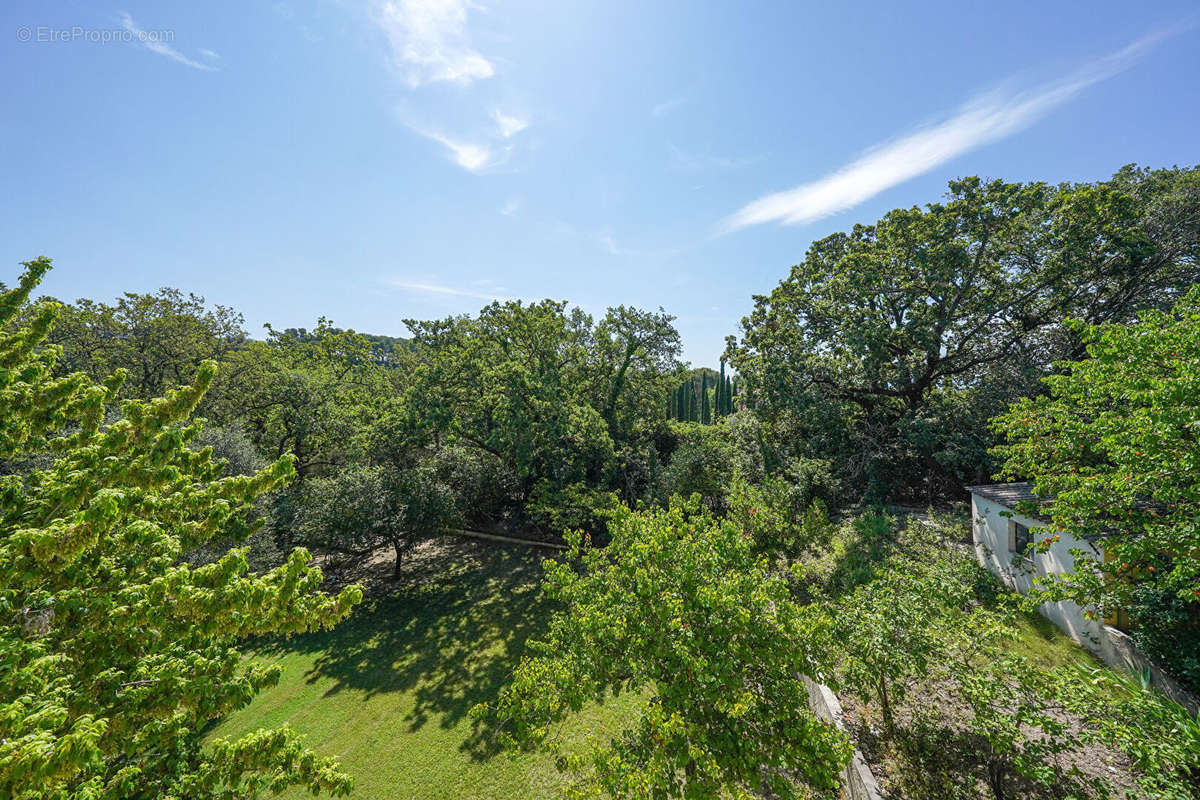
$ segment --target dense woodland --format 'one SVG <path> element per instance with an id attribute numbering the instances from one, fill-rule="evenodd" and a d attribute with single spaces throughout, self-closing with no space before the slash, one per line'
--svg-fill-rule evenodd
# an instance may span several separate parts
<path id="1" fill-rule="evenodd" d="M 1200 169 L 1127 168 L 1103 182 L 1058 185 L 958 179 L 942 200 L 817 240 L 777 286 L 754 302 L 716 369 L 686 365 L 670 313 L 619 306 L 596 318 L 563 301 L 494 302 L 473 315 L 406 321 L 404 338 L 362 334 L 321 318 L 313 328 L 248 331 L 239 312 L 175 288 L 105 300 L 37 297 L 49 259 L 32 259 L 0 297 L 0 796 L 19 798 L 250 797 L 295 785 L 340 796 L 353 781 L 286 728 L 206 743 L 205 729 L 278 679 L 277 671 L 239 660 L 245 641 L 332 627 L 354 611 L 365 589 L 329 580 L 339 567 L 389 552 L 397 581 L 414 546 L 461 528 L 566 543 L 565 557 L 547 560 L 544 590 L 557 609 L 504 690 L 474 711 L 482 729 L 513 750 L 553 747 L 553 726 L 589 702 L 631 691 L 647 699 L 625 728 L 566 759 L 581 793 L 629 797 L 827 796 L 852 742 L 805 711 L 805 677 L 829 683 L 877 712 L 883 750 L 915 739 L 903 698 L 936 685 L 962 717 L 961 741 L 992 797 L 1200 797 L 1200 720 L 1135 681 L 1116 684 L 1079 669 L 1043 670 L 1011 651 L 1016 621 L 1046 599 L 1072 598 L 1101 615 L 1119 607 L 1130 615 L 1133 640 L 1183 682 L 1200 689 Z M 1103 541 L 1112 559 L 1016 600 L 952 547 L 968 529 L 903 523 L 897 508 L 961 509 L 965 485 L 1003 478 L 1030 480 L 1053 502 L 1042 548 L 1059 531 L 1083 531 Z M 1119 752 L 1133 777 L 1123 789 L 1079 768 L 1091 746 Z"/>

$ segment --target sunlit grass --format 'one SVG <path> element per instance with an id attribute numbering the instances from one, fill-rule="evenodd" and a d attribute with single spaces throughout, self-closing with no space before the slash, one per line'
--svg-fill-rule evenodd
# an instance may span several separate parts
<path id="1" fill-rule="evenodd" d="M 355 780 L 354 798 L 378 798 L 539 798 L 556 796 L 569 777 L 558 773 L 550 755 L 538 754 L 513 756 L 496 750 L 488 732 L 477 727 L 468 713 L 473 705 L 493 699 L 517 663 L 527 638 L 539 635 L 551 607 L 538 593 L 540 553 L 524 548 L 451 541 L 420 552 L 393 590 L 371 595 L 352 617 L 333 631 L 262 644 L 252 655 L 282 664 L 284 674 L 277 686 L 262 693 L 252 704 L 224 721 L 211 736 L 232 736 L 264 726 L 291 725 L 322 755 L 336 756 Z M 632 699 L 622 698 L 588 710 L 565 723 L 561 734 L 568 747 L 577 746 L 590 732 L 606 736 L 631 708 Z M 298 790 L 287 797 L 307 796 Z"/>

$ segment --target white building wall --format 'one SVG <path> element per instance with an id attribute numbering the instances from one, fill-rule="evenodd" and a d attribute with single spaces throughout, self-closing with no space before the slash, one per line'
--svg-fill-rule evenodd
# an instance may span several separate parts
<path id="1" fill-rule="evenodd" d="M 1034 553 L 1018 567 L 1014 567 L 1014 552 L 1009 548 L 1009 518 L 1030 529 L 1033 543 L 1042 538 L 1035 529 L 1042 523 L 1014 512 L 1010 509 L 972 492 L 972 524 L 975 549 L 980 564 L 997 576 L 1013 590 L 1024 593 L 1032 587 L 1035 577 L 1068 572 L 1074 569 L 1075 559 L 1070 550 L 1077 549 L 1099 560 L 1103 553 L 1088 542 L 1063 533 L 1047 553 Z M 1136 649 L 1128 635 L 1097 620 L 1089 619 L 1079 605 L 1069 601 L 1042 604 L 1039 611 L 1076 642 L 1090 650 L 1111 667 L 1118 669 L 1148 670 L 1155 685 L 1167 696 L 1196 713 L 1200 713 L 1200 700 Z M 1011 517 L 1001 516 L 1001 512 L 1010 512 Z"/>
<path id="2" fill-rule="evenodd" d="M 1046 553 L 1031 552 L 1029 558 L 1021 558 L 1014 567 L 1014 552 L 1010 549 L 1009 518 L 1030 529 L 1033 541 L 1038 543 L 1046 534 L 1034 530 L 1045 523 L 1016 513 L 1010 509 L 976 494 L 972 494 L 973 534 L 976 554 L 980 564 L 999 577 L 1008 587 L 1025 594 L 1033 585 L 1035 578 L 1074 571 L 1075 558 L 1070 551 L 1077 548 L 1098 558 L 1102 555 L 1088 542 L 1063 533 Z M 1089 619 L 1079 605 L 1069 600 L 1042 604 L 1040 612 L 1075 641 L 1093 651 L 1107 662 L 1116 655 L 1107 626 L 1099 620 Z M 1001 516 L 1001 512 L 1009 512 L 1011 517 Z"/>

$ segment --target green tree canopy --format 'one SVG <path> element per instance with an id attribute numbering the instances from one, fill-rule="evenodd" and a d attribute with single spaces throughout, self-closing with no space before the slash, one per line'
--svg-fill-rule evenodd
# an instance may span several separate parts
<path id="1" fill-rule="evenodd" d="M 1129 166 L 1104 183 L 1075 185 L 1015 184 L 969 178 L 952 182 L 947 200 L 924 208 L 895 209 L 877 222 L 820 239 L 769 296 L 755 297 L 755 310 L 744 320 L 741 340 L 731 340 L 727 356 L 746 381 L 751 406 L 772 426 L 775 440 L 813 455 L 834 457 L 848 483 L 879 496 L 934 492 L 932 481 L 956 493 L 963 479 L 981 478 L 990 471 L 988 419 L 1018 397 L 1032 393 L 1056 360 L 1082 356 L 1082 344 L 1062 320 L 1072 315 L 1091 323 L 1128 320 L 1148 309 L 1166 307 L 1200 276 L 1200 169 L 1139 170 Z"/>
<path id="2" fill-rule="evenodd" d="M 343 795 L 351 783 L 331 761 L 317 757 L 286 727 L 204 745 L 200 737 L 207 723 L 247 704 L 257 691 L 279 679 L 278 667 L 243 663 L 236 642 L 260 634 L 287 634 L 329 626 L 343 618 L 362 595 L 355 586 L 332 598 L 319 590 L 323 579 L 304 551 L 293 552 L 283 566 L 261 575 L 248 572 L 244 549 L 231 549 L 214 563 L 193 569 L 181 559 L 185 552 L 223 537 L 241 541 L 254 530 L 247 518 L 253 498 L 292 477 L 292 461 L 285 457 L 254 475 L 221 477 L 208 449 L 196 453 L 185 446 L 199 428 L 184 423 L 216 373 L 212 361 L 199 364 L 193 381 L 151 401 L 125 401 L 119 421 L 104 425 L 104 407 L 119 386 L 121 374 L 99 386 L 80 373 L 53 378 L 59 348 L 41 346 L 60 309 L 50 302 L 26 309 L 26 299 L 49 267 L 48 258 L 28 262 L 18 287 L 0 296 L 0 457 L 8 460 L 34 453 L 52 453 L 50 467 L 0 477 L 0 796 L 19 798 L 244 798 L 296 785 Z"/>
<path id="3" fill-rule="evenodd" d="M 430 462 L 415 462 L 403 470 L 390 466 L 348 466 L 334 474 L 310 480 L 305 488 L 304 502 L 294 524 L 301 541 L 314 547 L 350 555 L 367 556 L 381 546 L 392 546 L 395 555 L 394 572 L 399 575 L 406 554 L 422 536 L 437 534 L 458 521 L 455 493 L 437 475 Z"/>
<path id="4" fill-rule="evenodd" d="M 314 330 L 279 331 L 268 326 L 268 340 L 251 342 L 226 356 L 223 362 L 223 372 L 201 410 L 208 416 L 224 423 L 236 422 L 246 429 L 262 452 L 274 458 L 291 453 L 302 478 L 352 461 L 354 449 L 368 430 L 373 404 L 388 394 L 391 384 L 372 342 L 351 330 L 338 329 L 322 318 Z"/>
<path id="5" fill-rule="evenodd" d="M 593 739 L 589 755 L 567 759 L 581 774 L 580 794 L 602 793 L 615 797 L 799 797 L 812 788 L 833 790 L 850 748 L 843 734 L 808 711 L 804 675 L 820 677 L 830 622 L 818 608 L 796 605 L 784 579 L 770 573 L 748 533 L 732 521 L 719 521 L 698 507 L 669 509 L 625 514 L 610 525 L 612 542 L 603 549 L 590 548 L 578 532 L 568 536 L 572 549 L 566 562 L 548 561 L 544 590 L 565 607 L 551 619 L 547 637 L 533 644 L 494 709 L 475 712 L 496 719 L 504 742 L 524 748 L 548 747 L 553 723 L 608 694 L 634 690 L 647 696 L 640 714 L 609 740 Z"/>
<path id="6" fill-rule="evenodd" d="M 191 382 L 200 364 L 206 360 L 218 360 L 247 342 L 242 315 L 227 306 L 216 305 L 210 308 L 203 297 L 165 287 L 154 294 L 125 293 L 112 305 L 85 299 L 63 306 L 56 324 L 48 335 L 48 342 L 62 345 L 62 354 L 56 367 L 60 374 L 83 372 L 99 382 L 118 369 L 125 369 L 129 375 L 122 389 L 127 395 L 140 399 L 156 397 L 169 389 Z"/>
<path id="7" fill-rule="evenodd" d="M 434 442 L 463 444 L 492 454 L 519 478 L 523 498 L 538 484 L 557 490 L 582 482 L 601 487 L 630 485 L 613 474 L 624 468 L 630 453 L 642 451 L 665 425 L 661 401 L 678 374 L 679 339 L 669 315 L 618 307 L 597 322 L 579 309 L 568 309 L 565 303 L 548 300 L 530 304 L 515 301 L 488 305 L 475 317 L 456 317 L 438 321 L 406 321 L 414 335 L 414 367 L 406 387 L 406 403 L 413 426 Z"/>
<path id="8" fill-rule="evenodd" d="M 1098 326 L 1075 323 L 1073 327 L 1087 347 L 1088 359 L 1064 365 L 1066 372 L 1045 379 L 1050 394 L 1019 401 L 993 423 L 1008 442 L 996 448 L 1005 476 L 1031 480 L 1047 504 L 1028 512 L 1050 517 L 1049 538 L 1062 531 L 1095 540 L 1107 555 L 1105 561 L 1076 561 L 1076 570 L 1070 576 L 1042 580 L 1053 595 L 1107 610 L 1141 604 L 1147 594 L 1164 598 L 1180 611 L 1178 623 L 1156 650 L 1200 682 L 1200 504 L 1200 289 L 1193 289 L 1171 312 L 1147 311 L 1136 324 Z M 1134 614 L 1135 629 L 1155 624 L 1153 617 Z"/>

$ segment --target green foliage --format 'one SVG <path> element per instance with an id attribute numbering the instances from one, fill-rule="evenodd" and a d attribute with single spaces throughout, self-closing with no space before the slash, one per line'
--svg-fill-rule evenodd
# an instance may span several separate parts
<path id="1" fill-rule="evenodd" d="M 224 374 L 204 407 L 205 414 L 222 423 L 238 423 L 251 435 L 260 451 L 274 458 L 288 453 L 295 457 L 298 472 L 302 478 L 354 460 L 354 446 L 372 418 L 372 401 L 387 392 L 389 382 L 370 341 L 352 331 L 336 329 L 324 318 L 314 330 L 281 332 L 268 327 L 269 340 L 252 342 L 228 355 L 224 361 Z"/>
<path id="2" fill-rule="evenodd" d="M 627 489 L 631 482 L 621 480 L 625 465 L 618 462 L 618 453 L 639 452 L 664 426 L 661 401 L 678 370 L 679 339 L 668 315 L 618 307 L 597 322 L 579 309 L 568 310 L 565 303 L 548 301 L 526 305 L 520 302 L 494 303 L 475 316 L 427 322 L 407 321 L 414 335 L 414 366 L 405 391 L 414 427 L 432 439 L 490 453 L 519 480 L 518 503 L 527 499 L 535 485 L 547 480 L 554 491 L 581 482 L 603 489 Z M 645 487 L 631 486 L 634 495 Z"/>
<path id="3" fill-rule="evenodd" d="M 606 530 L 607 521 L 621 506 L 615 493 L 581 483 L 576 483 L 556 489 L 549 481 L 542 480 L 533 488 L 528 506 L 530 518 L 544 528 L 555 533 L 560 533 L 570 529 L 582 530 L 596 538 L 602 537 Z"/>
<path id="4" fill-rule="evenodd" d="M 1037 380 L 1058 360 L 1082 355 L 1079 341 L 1062 321 L 1072 315 L 1093 323 L 1128 320 L 1149 309 L 1165 307 L 1200 277 L 1199 169 L 1143 171 L 1127 168 L 1105 183 L 1077 185 L 1011 184 L 969 178 L 952 182 L 947 200 L 921 209 L 894 209 L 873 225 L 861 225 L 813 243 L 805 258 L 769 296 L 759 296 L 738 340 L 731 341 L 726 355 L 749 385 L 749 402 L 779 442 L 798 455 L 831 458 L 845 484 L 870 500 L 957 495 L 963 482 L 981 479 L 993 470 L 986 450 L 993 442 L 985 421 L 1016 398 L 1037 392 Z"/>
<path id="5" fill-rule="evenodd" d="M 1200 462 L 1195 433 L 1200 427 L 1200 290 L 1193 290 L 1171 313 L 1148 311 L 1136 325 L 1074 326 L 1087 347 L 1088 359 L 1064 366 L 1065 373 L 1045 379 L 1050 394 L 1018 402 L 994 423 L 1009 441 L 995 450 L 1003 460 L 1003 473 L 1033 479 L 1037 493 L 1054 501 L 1038 514 L 1052 518 L 1047 537 L 1063 531 L 1096 539 L 1107 558 L 1061 579 L 1050 578 L 1040 581 L 1048 597 L 1065 597 L 1106 610 L 1126 605 L 1139 613 L 1134 619 L 1134 637 L 1194 682 L 1200 679 L 1195 667 L 1200 658 Z M 1144 623 L 1145 637 L 1137 634 Z"/>
<path id="6" fill-rule="evenodd" d="M 318 548 L 363 557 L 382 546 L 392 546 L 395 556 L 395 573 L 399 573 L 405 556 L 421 537 L 437 534 L 458 522 L 457 504 L 452 490 L 440 480 L 429 463 L 417 463 L 402 471 L 389 466 L 349 466 L 330 476 L 312 479 L 306 483 L 303 502 L 294 524 L 301 541 Z"/>
<path id="7" fill-rule="evenodd" d="M 212 458 L 225 462 L 223 475 L 251 475 L 261 470 L 267 463 L 256 449 L 250 436 L 237 425 L 227 425 L 221 426 L 205 425 L 189 444 L 193 449 L 200 450 L 206 447 L 212 447 Z"/>
<path id="8" fill-rule="evenodd" d="M 758 552 L 771 558 L 787 556 L 800 549 L 801 517 L 797 512 L 789 486 L 781 479 L 769 478 L 760 486 L 751 485 L 735 472 L 730 486 L 727 518 L 739 525 L 745 534 L 749 536 Z"/>
<path id="9" fill-rule="evenodd" d="M 726 507 L 728 488 L 736 466 L 736 458 L 729 429 L 722 426 L 706 426 L 700 423 L 680 423 L 675 426 L 677 443 L 664 474 L 664 495 L 686 497 L 698 494 L 710 509 L 722 510 Z"/>
<path id="10" fill-rule="evenodd" d="M 459 513 L 465 522 L 487 525 L 499 522 L 512 507 L 520 491 L 520 481 L 501 459 L 489 452 L 468 446 L 454 445 L 433 450 L 425 455 L 439 479 L 452 490 L 457 500 Z"/>
<path id="11" fill-rule="evenodd" d="M 938 797 L 928 769 L 950 769 L 954 786 L 972 786 L 977 776 L 998 800 L 1017 797 L 1107 797 L 1113 791 L 1105 776 L 1078 768 L 1095 758 L 1094 746 L 1116 748 L 1130 756 L 1142 797 L 1193 798 L 1189 785 L 1200 772 L 1196 747 L 1200 719 L 1154 692 L 1107 669 L 1078 666 L 1092 659 L 1038 616 L 1061 646 L 1055 649 L 1017 609 L 1020 602 L 954 544 L 957 529 L 938 519 L 898 526 L 879 516 L 865 515 L 839 526 L 830 553 L 794 571 L 810 592 L 825 595 L 835 620 L 832 682 L 879 706 L 891 757 L 903 762 L 905 787 L 919 786 Z M 923 750 L 926 762 L 912 764 L 906 760 Z M 897 712 L 910 694 L 917 696 L 902 714 Z M 956 761 L 946 762 L 952 747 Z"/>
<path id="12" fill-rule="evenodd" d="M 1064 704 L 1080 717 L 1084 738 L 1118 748 L 1128 755 L 1139 773 L 1138 784 L 1145 796 L 1168 800 L 1194 800 L 1200 780 L 1200 716 L 1167 699 L 1139 679 L 1107 670 L 1077 664 L 1068 675 L 1063 688 L 1058 694 Z"/>
<path id="13" fill-rule="evenodd" d="M 667 419 L 682 422 L 699 422 L 705 424 L 712 424 L 734 412 L 731 379 L 725 375 L 725 363 L 722 359 L 719 372 L 706 368 L 695 368 L 668 396 Z"/>
<path id="14" fill-rule="evenodd" d="M 280 547 L 270 523 L 271 498 L 277 496 L 284 488 L 256 498 L 250 518 L 256 522 L 262 521 L 264 525 L 256 530 L 241 543 L 225 538 L 211 541 L 186 554 L 186 560 L 194 566 L 218 561 L 235 543 L 246 547 L 246 560 L 252 572 L 261 573 L 277 567 L 286 561 L 288 549 Z M 222 475 L 253 475 L 268 465 L 258 452 L 249 436 L 236 425 L 214 426 L 206 425 L 187 445 L 197 452 L 211 447 L 214 462 L 223 462 Z"/>
<path id="15" fill-rule="evenodd" d="M 123 388 L 128 395 L 140 399 L 149 399 L 192 381 L 200 364 L 207 360 L 219 360 L 246 342 L 242 316 L 231 308 L 219 305 L 209 308 L 203 297 L 164 287 L 155 294 L 125 293 L 112 305 L 84 299 L 62 307 L 55 328 L 48 334 L 47 342 L 62 345 L 62 356 L 55 367 L 60 375 L 83 371 L 96 381 L 102 381 L 118 369 L 125 369 L 128 376 Z"/>
<path id="16" fill-rule="evenodd" d="M 1109 796 L 1109 787 L 1103 779 L 1085 778 L 1076 766 L 1063 770 L 1063 756 L 1079 751 L 1085 740 L 1061 713 L 1058 699 L 1064 681 L 1052 673 L 1033 667 L 1026 660 L 985 639 L 976 625 L 966 636 L 961 649 L 946 662 L 956 684 L 956 693 L 968 707 L 970 728 L 987 744 L 984 754 L 988 784 L 996 800 L 1024 796 L 1016 781 L 1022 779 L 1062 796 L 1080 797 Z"/>
<path id="17" fill-rule="evenodd" d="M 974 604 L 979 568 L 943 545 L 941 529 L 917 523 L 900 527 L 893 521 L 876 514 L 864 514 L 843 523 L 826 558 L 832 556 L 836 564 L 831 574 L 823 573 L 822 565 L 803 564 L 792 572 L 800 579 L 814 583 L 808 590 L 825 598 L 836 621 L 834 638 L 839 655 L 836 681 L 865 700 L 877 703 L 889 735 L 894 735 L 894 711 L 904 700 L 908 686 L 927 677 L 931 666 L 946 657 L 945 629 L 961 624 L 962 613 Z M 804 525 L 827 530 L 828 520 L 821 518 L 821 508 L 814 507 Z"/>
<path id="18" fill-rule="evenodd" d="M 988 784 L 997 800 L 1025 795 L 1030 785 L 1040 787 L 1046 796 L 1108 797 L 1113 789 L 1105 779 L 1086 775 L 1078 768 L 1085 746 L 1114 747 L 1127 755 L 1133 766 L 1138 796 L 1178 800 L 1195 798 L 1196 779 L 1200 776 L 1200 718 L 1134 678 L 1102 667 L 1089 666 L 1081 653 L 1071 663 L 1049 667 L 1036 664 L 1019 647 L 1014 619 L 1008 611 L 981 609 L 946 627 L 947 652 L 944 679 L 969 710 L 969 726 L 987 745 L 981 751 L 986 764 Z M 934 670 L 935 681 L 944 672 Z"/>
<path id="19" fill-rule="evenodd" d="M 751 538 L 758 552 L 773 560 L 783 560 L 826 546 L 832 533 L 827 506 L 820 498 L 811 498 L 805 487 L 792 484 L 780 477 L 767 476 L 759 485 L 750 484 L 735 471 L 730 487 L 727 517 L 738 524 Z"/>
<path id="20" fill-rule="evenodd" d="M 903 701 L 908 682 L 925 675 L 931 662 L 942 654 L 943 649 L 939 634 L 949 614 L 962 603 L 961 587 L 936 570 L 929 570 L 922 565 L 892 562 L 889 569 L 877 578 L 850 593 L 836 605 L 836 637 L 846 656 L 844 670 L 840 679 L 864 698 L 878 702 L 886 727 L 892 732 L 895 705 Z"/>
<path id="21" fill-rule="evenodd" d="M 199 426 L 184 423 L 213 379 L 216 364 L 201 362 L 192 382 L 153 400 L 124 402 L 118 422 L 103 425 L 104 406 L 119 386 L 121 375 L 100 387 L 81 374 L 53 378 L 58 347 L 40 347 L 59 309 L 52 303 L 25 309 L 26 298 L 50 265 L 44 258 L 29 262 L 18 287 L 0 297 L 0 458 L 47 450 L 55 456 L 48 468 L 0 477 L 4 501 L 0 539 L 0 795 L 17 798 L 252 797 L 293 784 L 344 795 L 351 784 L 332 761 L 315 757 L 286 727 L 200 747 L 203 726 L 244 705 L 279 677 L 277 670 L 243 664 L 235 643 L 253 635 L 295 633 L 333 625 L 362 598 L 356 586 L 333 598 L 318 591 L 323 579 L 305 551 L 294 551 L 283 566 L 259 576 L 249 573 L 243 549 L 232 549 L 213 563 L 193 569 L 181 559 L 186 552 L 222 537 L 243 541 L 254 529 L 246 519 L 255 498 L 292 477 L 291 459 L 280 459 L 257 474 L 222 477 L 209 449 L 198 452 L 186 448 Z"/>
<path id="22" fill-rule="evenodd" d="M 803 590 L 811 596 L 834 602 L 859 586 L 873 580 L 883 569 L 884 559 L 895 553 L 898 547 L 895 537 L 896 520 L 880 512 L 865 512 L 842 520 L 828 532 L 828 545 L 820 550 L 806 554 L 798 565 L 793 565 L 793 571 L 802 580 Z M 819 530 L 824 529 L 824 522 L 818 512 L 809 523 Z"/>
<path id="23" fill-rule="evenodd" d="M 527 750 L 553 746 L 553 725 L 589 702 L 632 690 L 648 695 L 646 706 L 610 740 L 595 739 L 590 757 L 565 757 L 564 763 L 580 772 L 579 796 L 601 792 L 616 797 L 749 797 L 763 793 L 782 798 L 835 789 L 839 770 L 849 757 L 849 744 L 836 729 L 807 712 L 807 690 L 801 676 L 819 677 L 828 642 L 828 620 L 818 609 L 796 605 L 783 578 L 770 574 L 744 531 L 735 523 L 717 520 L 697 506 L 625 514 L 611 523 L 612 542 L 602 550 L 590 548 L 577 532 L 570 537 L 572 549 L 566 562 L 546 562 L 545 592 L 565 608 L 551 619 L 547 636 L 533 644 L 494 709 L 480 707 L 476 713 L 496 721 L 503 742 Z"/>

